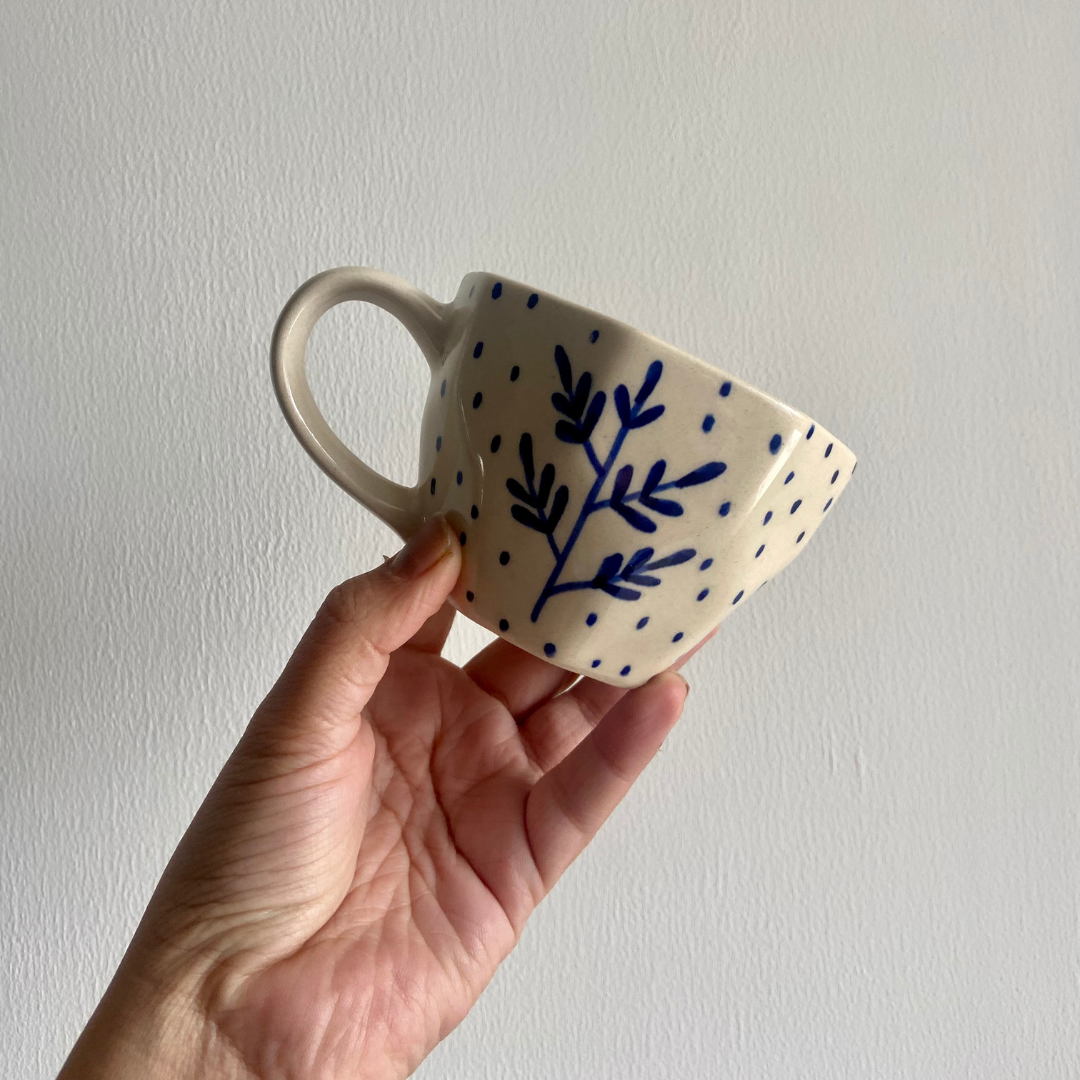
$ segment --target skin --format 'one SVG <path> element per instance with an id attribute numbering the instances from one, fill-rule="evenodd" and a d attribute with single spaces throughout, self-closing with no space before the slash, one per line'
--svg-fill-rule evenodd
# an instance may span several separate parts
<path id="1" fill-rule="evenodd" d="M 464 1017 L 518 940 L 527 919 L 630 789 L 679 717 L 688 688 L 681 676 L 667 671 L 632 692 L 576 677 L 497 640 L 461 669 L 439 656 L 455 613 L 446 603 L 461 568 L 457 539 L 441 518 L 435 518 L 391 562 L 335 588 L 327 597 L 272 690 L 258 708 L 167 867 L 120 967 L 59 1075 L 59 1080 L 188 1080 L 389 1080 L 406 1077 Z"/>

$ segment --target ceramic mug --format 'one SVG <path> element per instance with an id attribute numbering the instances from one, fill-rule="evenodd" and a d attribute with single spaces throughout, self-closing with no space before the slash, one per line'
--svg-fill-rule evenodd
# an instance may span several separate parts
<path id="1" fill-rule="evenodd" d="M 279 403 L 300 443 L 331 478 L 406 540 L 433 514 L 445 513 L 459 534 L 464 565 L 450 602 L 468 617 L 517 646 L 568 670 L 616 685 L 634 687 L 670 665 L 803 551 L 849 481 L 857 463 L 851 451 L 810 418 L 722 371 L 616 320 L 497 274 L 468 273 L 451 303 L 440 303 L 396 276 L 364 267 L 343 267 L 319 273 L 295 291 L 276 322 L 271 345 L 273 380 Z M 331 307 L 346 300 L 365 300 L 393 314 L 409 330 L 429 363 L 431 378 L 424 415 L 416 487 L 398 485 L 370 469 L 335 436 L 314 402 L 305 373 L 305 346 L 316 320 Z"/>

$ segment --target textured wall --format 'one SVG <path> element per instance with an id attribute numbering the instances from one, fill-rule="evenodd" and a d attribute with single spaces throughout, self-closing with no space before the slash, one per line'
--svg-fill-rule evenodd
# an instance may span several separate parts
<path id="1" fill-rule="evenodd" d="M 340 263 L 382 266 L 447 299 L 468 269 L 492 269 L 607 311 L 745 377 L 829 424 L 861 458 L 855 482 L 806 555 L 740 613 L 692 667 L 688 712 L 634 792 L 541 909 L 476 1009 L 417 1074 L 437 1078 L 1065 1078 L 1080 1074 L 1080 439 L 1080 10 L 1072 0 L 591 2 L 202 3 L 7 0 L 0 7 L 0 882 L 0 1074 L 48 1078 L 104 988 L 175 841 L 326 590 L 394 548 L 392 535 L 320 474 L 288 432 L 270 390 L 267 341 L 280 305 L 309 274 Z M 405 333 L 383 314 L 351 305 L 329 314 L 313 337 L 313 389 L 355 446 L 395 479 L 412 481 L 425 367 Z M 485 636 L 462 625 L 451 647 L 463 659 Z"/>

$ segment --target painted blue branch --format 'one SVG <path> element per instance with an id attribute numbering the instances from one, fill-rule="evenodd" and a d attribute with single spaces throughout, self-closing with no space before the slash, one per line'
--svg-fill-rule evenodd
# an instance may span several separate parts
<path id="1" fill-rule="evenodd" d="M 661 492 L 676 487 L 679 481 L 672 481 L 667 483 L 659 485 L 653 489 L 653 492 Z M 639 491 L 630 493 L 624 496 L 622 501 L 625 503 L 634 501 L 638 499 L 643 491 Z M 606 508 L 610 505 L 610 499 L 605 499 L 594 504 L 592 511 L 593 512 Z"/>
<path id="2" fill-rule="evenodd" d="M 596 587 L 594 581 L 591 579 L 586 581 L 582 581 L 563 583 L 553 586 L 549 591 L 549 596 L 559 593 Z"/>
<path id="3" fill-rule="evenodd" d="M 617 457 L 629 428 L 622 425 L 603 464 L 562 549 L 562 553 L 556 557 L 556 563 L 531 613 L 531 621 L 536 622 L 548 598 L 552 595 L 570 552 L 573 548 L 589 516 L 592 512 L 592 508 Z"/>
<path id="4" fill-rule="evenodd" d="M 597 498 L 616 460 L 630 428 L 624 424 L 620 429 L 575 522 L 572 530 L 564 545 L 531 613 L 531 621 L 536 622 L 546 602 L 553 593 L 566 561 L 591 513 Z"/>
<path id="5" fill-rule="evenodd" d="M 602 473 L 603 469 L 598 459 L 590 440 L 586 440 L 584 446 L 590 461 L 594 469 L 599 476 Z"/>
<path id="6" fill-rule="evenodd" d="M 567 504 L 567 485 L 559 487 L 549 515 L 546 507 L 554 476 L 554 465 L 545 464 L 539 487 L 535 487 L 531 434 L 523 433 L 519 448 L 528 488 L 527 494 L 515 478 L 506 480 L 512 496 L 534 508 L 535 512 L 523 506 L 512 506 L 512 516 L 531 529 L 545 531 L 555 562 L 531 612 L 531 621 L 536 622 L 549 598 L 560 593 L 597 588 L 620 600 L 633 601 L 641 597 L 640 587 L 656 587 L 662 582 L 649 572 L 680 564 L 695 556 L 695 550 L 688 547 L 653 560 L 654 548 L 641 546 L 624 564 L 622 554 L 606 555 L 595 575 L 588 580 L 564 582 L 559 580 L 590 515 L 607 507 L 617 512 L 635 531 L 654 533 L 658 525 L 649 515 L 625 505 L 631 501 L 654 513 L 667 517 L 683 515 L 682 504 L 657 497 L 660 492 L 702 484 L 726 470 L 725 463 L 712 461 L 668 483 L 660 483 L 666 467 L 665 459 L 654 461 L 640 490 L 630 493 L 634 469 L 629 463 L 618 470 L 609 499 L 600 500 L 600 495 L 615 466 L 628 433 L 657 421 L 666 412 L 663 404 L 647 404 L 662 375 L 662 361 L 653 360 L 632 403 L 626 385 L 619 384 L 612 395 L 621 425 L 602 463 L 590 438 L 607 400 L 602 390 L 590 399 L 592 373 L 583 372 L 575 385 L 570 359 L 561 345 L 555 347 L 555 359 L 564 393 L 552 394 L 553 408 L 567 418 L 556 422 L 554 435 L 562 441 L 583 446 L 596 477 L 560 550 L 552 535 Z"/>

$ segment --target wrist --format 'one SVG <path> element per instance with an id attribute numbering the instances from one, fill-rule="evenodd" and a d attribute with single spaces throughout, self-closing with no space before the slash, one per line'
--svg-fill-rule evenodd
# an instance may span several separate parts
<path id="1" fill-rule="evenodd" d="M 61 1069 L 57 1080 L 194 1080 L 247 1080 L 250 1076 L 192 996 L 184 991 L 153 985 L 121 966 Z"/>

